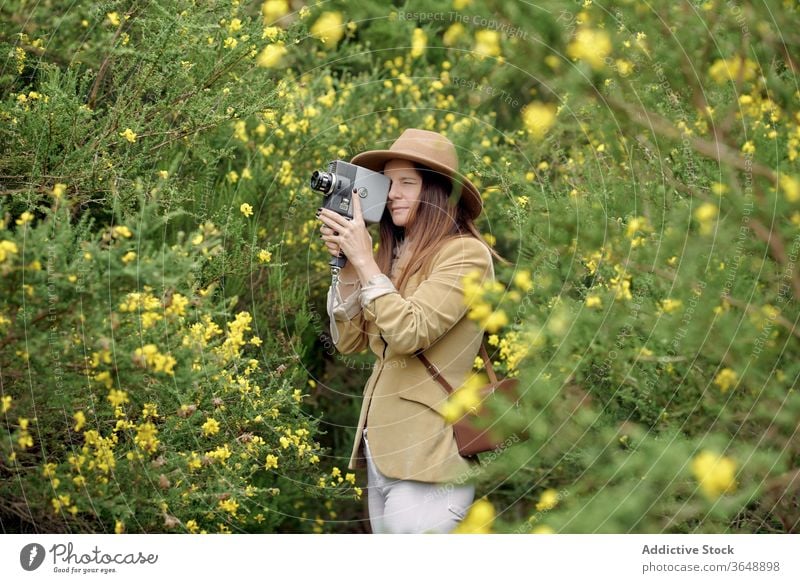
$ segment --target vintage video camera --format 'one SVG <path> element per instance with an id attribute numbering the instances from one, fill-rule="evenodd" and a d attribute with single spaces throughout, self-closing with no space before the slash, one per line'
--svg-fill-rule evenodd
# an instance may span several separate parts
<path id="1" fill-rule="evenodd" d="M 330 209 L 351 220 L 353 216 L 352 196 L 355 188 L 360 199 L 362 212 L 365 223 L 370 224 L 378 223 L 384 212 L 390 186 L 389 178 L 378 172 L 340 160 L 335 160 L 329 163 L 328 171 L 314 171 L 311 177 L 310 184 L 312 189 L 323 193 L 322 207 Z M 343 268 L 346 263 L 346 257 L 340 252 L 339 258 L 333 257 L 330 262 L 331 267 Z"/>

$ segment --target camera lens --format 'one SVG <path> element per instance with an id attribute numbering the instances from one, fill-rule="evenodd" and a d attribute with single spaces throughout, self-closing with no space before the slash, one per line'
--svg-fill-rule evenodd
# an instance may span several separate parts
<path id="1" fill-rule="evenodd" d="M 333 182 L 333 176 L 328 172 L 314 171 L 311 178 L 310 185 L 312 189 L 325 193 L 329 191 Z"/>

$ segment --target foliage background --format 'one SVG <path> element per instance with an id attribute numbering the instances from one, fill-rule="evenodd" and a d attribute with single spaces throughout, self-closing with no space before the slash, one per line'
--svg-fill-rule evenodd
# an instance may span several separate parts
<path id="1" fill-rule="evenodd" d="M 463 532 L 797 532 L 799 522 L 798 269 L 800 227 L 798 47 L 796 3 L 751 2 L 507 2 L 474 0 L 346 3 L 202 1 L 36 3 L 8 0 L 0 4 L 0 398 L 0 520 L 5 532 L 368 532 L 364 476 L 345 471 L 370 355 L 336 355 L 327 336 L 327 259 L 312 218 L 319 201 L 306 179 L 330 160 L 388 144 L 407 126 L 443 131 L 457 144 L 462 168 L 482 191 L 486 210 L 478 226 L 509 264 L 496 264 L 499 286 L 477 292 L 471 316 L 482 320 L 500 372 L 518 376 L 525 391 L 519 411 L 495 404 L 501 425 L 526 431 L 528 440 L 483 457 L 476 502 L 459 530 Z"/>

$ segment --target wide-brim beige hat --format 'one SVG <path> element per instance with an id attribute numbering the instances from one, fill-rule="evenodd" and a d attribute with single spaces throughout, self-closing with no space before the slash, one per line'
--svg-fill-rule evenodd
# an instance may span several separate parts
<path id="1" fill-rule="evenodd" d="M 361 153 L 353 157 L 350 162 L 380 173 L 388 160 L 398 158 L 420 163 L 447 176 L 451 180 L 453 187 L 452 196 L 459 197 L 459 201 L 463 204 L 470 218 L 474 219 L 482 213 L 483 204 L 479 192 L 469 179 L 458 171 L 459 164 L 455 146 L 447 137 L 432 131 L 408 128 L 393 143 L 388 150 L 374 150 Z"/>

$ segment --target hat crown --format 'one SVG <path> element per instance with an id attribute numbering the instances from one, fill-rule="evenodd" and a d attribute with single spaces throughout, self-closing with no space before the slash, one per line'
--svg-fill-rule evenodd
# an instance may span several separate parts
<path id="1" fill-rule="evenodd" d="M 441 165 L 452 171 L 457 171 L 459 163 L 455 146 L 447 137 L 432 131 L 410 128 L 401 134 L 390 147 L 391 152 L 396 152 L 400 158 L 402 154 L 410 154 L 423 157 Z"/>
<path id="2" fill-rule="evenodd" d="M 471 181 L 459 171 L 459 161 L 455 145 L 446 137 L 436 132 L 414 128 L 407 128 L 392 144 L 388 150 L 375 150 L 363 152 L 354 156 L 349 162 L 377 172 L 382 172 L 386 163 L 392 159 L 402 159 L 421 164 L 448 177 L 453 185 L 452 194 L 465 204 L 469 216 L 474 219 L 482 212 L 483 204 L 479 191 Z"/>

